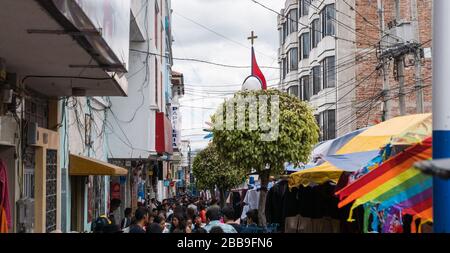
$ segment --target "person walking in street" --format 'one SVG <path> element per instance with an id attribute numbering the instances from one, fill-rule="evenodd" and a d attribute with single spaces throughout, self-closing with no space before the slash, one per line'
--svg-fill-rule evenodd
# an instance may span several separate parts
<path id="1" fill-rule="evenodd" d="M 229 225 L 233 226 L 233 227 L 238 233 L 241 231 L 241 227 L 238 223 L 234 221 L 233 216 L 234 218 L 234 209 L 231 207 L 224 207 L 222 210 L 223 217 L 224 223 Z"/>
<path id="2" fill-rule="evenodd" d="M 170 230 L 170 233 L 185 233 L 186 231 L 186 227 L 184 219 L 181 215 L 175 214 L 172 219 Z"/>
<path id="3" fill-rule="evenodd" d="M 219 226 L 216 226 L 212 227 L 209 233 L 225 233 L 223 229 Z"/>
<path id="4" fill-rule="evenodd" d="M 205 229 L 202 227 L 202 223 L 201 218 L 200 216 L 195 216 L 193 222 L 194 222 L 193 227 L 193 233 L 198 233 L 198 231 L 203 230 Z"/>
<path id="5" fill-rule="evenodd" d="M 241 229 L 241 233 L 264 233 L 265 230 L 263 228 L 259 227 L 258 226 L 259 219 L 258 216 L 258 210 L 256 209 L 252 209 L 246 213 L 247 219 L 247 226 L 246 226 Z"/>
<path id="6" fill-rule="evenodd" d="M 192 233 L 192 232 L 194 228 L 193 222 L 192 218 L 188 218 L 186 221 L 186 227 L 185 229 L 186 233 Z"/>
<path id="7" fill-rule="evenodd" d="M 200 204 L 199 208 L 200 212 L 199 210 L 199 215 L 201 219 L 202 224 L 203 223 L 206 223 L 206 209 L 203 203 L 201 204 Z"/>
<path id="8" fill-rule="evenodd" d="M 121 200 L 119 199 L 112 199 L 110 205 L 110 211 L 108 217 L 108 218 L 114 226 L 115 225 L 119 225 L 121 221 L 120 219 L 119 210 L 120 212 L 119 208 L 121 204 Z"/>
<path id="9" fill-rule="evenodd" d="M 165 228 L 165 220 L 163 216 L 156 216 L 155 218 L 154 216 L 153 222 L 148 226 L 147 233 L 163 233 L 163 232 Z"/>
<path id="10" fill-rule="evenodd" d="M 232 225 L 226 224 L 220 222 L 220 210 L 218 207 L 214 206 L 209 208 L 208 209 L 206 213 L 207 223 L 209 223 L 205 226 L 205 230 L 209 231 L 207 232 L 209 233 L 212 228 L 216 226 L 219 226 L 224 232 L 225 233 L 237 233 L 237 232 Z"/>
<path id="11" fill-rule="evenodd" d="M 195 210 L 194 209 L 189 207 L 188 209 L 187 207 L 186 214 L 187 219 L 191 219 L 193 222 L 194 217 L 196 214 Z"/>
<path id="12" fill-rule="evenodd" d="M 158 206 L 155 198 L 152 198 L 150 201 L 150 206 L 149 204 L 150 210 L 158 209 L 157 208 Z"/>
<path id="13" fill-rule="evenodd" d="M 196 204 L 195 206 L 195 202 L 193 198 L 192 200 L 191 198 L 190 203 L 187 207 L 188 207 L 188 210 L 190 208 L 194 210 L 194 214 L 197 215 L 198 213 L 198 208 Z"/>
<path id="14" fill-rule="evenodd" d="M 144 229 L 148 222 L 148 210 L 142 207 L 139 207 L 135 212 L 135 223 L 132 225 L 130 227 L 129 233 L 146 233 L 145 229 Z"/>
<path id="15" fill-rule="evenodd" d="M 127 228 L 131 225 L 132 215 L 132 209 L 130 208 L 126 208 L 124 212 L 125 215 L 121 222 L 121 229 L 123 229 Z"/>

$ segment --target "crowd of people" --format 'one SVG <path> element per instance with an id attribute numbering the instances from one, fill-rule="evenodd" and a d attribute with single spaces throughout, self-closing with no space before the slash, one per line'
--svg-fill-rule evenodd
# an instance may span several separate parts
<path id="1" fill-rule="evenodd" d="M 160 202 L 155 199 L 151 199 L 147 206 L 139 205 L 133 215 L 131 207 L 124 210 L 124 217 L 119 217 L 116 213 L 120 206 L 120 200 L 115 200 L 111 201 L 110 215 L 99 217 L 93 224 L 92 232 L 97 233 L 265 233 L 267 230 L 258 226 L 258 210 L 254 209 L 246 212 L 246 218 L 242 220 L 240 218 L 236 219 L 235 210 L 229 205 L 221 208 L 215 199 L 207 201 L 202 198 L 194 198 L 185 196 L 180 198 L 166 199 Z"/>

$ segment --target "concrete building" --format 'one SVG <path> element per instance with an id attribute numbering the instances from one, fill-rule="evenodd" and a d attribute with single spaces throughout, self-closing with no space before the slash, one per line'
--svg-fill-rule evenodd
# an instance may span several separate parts
<path id="1" fill-rule="evenodd" d="M 154 0 L 143 1 L 133 0 L 131 4 L 132 22 L 130 36 L 130 70 L 127 76 L 129 83 L 129 90 L 128 97 L 124 98 L 116 97 L 111 99 L 111 107 L 108 114 L 111 124 L 111 131 L 108 135 L 108 144 L 110 148 L 109 161 L 115 164 L 129 169 L 128 177 L 113 179 L 113 184 L 120 184 L 120 195 L 124 202 L 123 207 L 137 208 L 137 202 L 149 197 L 161 200 L 173 196 L 175 187 L 174 176 L 175 170 L 173 162 L 174 156 L 172 118 L 172 83 L 174 79 L 172 69 L 172 64 L 171 1 L 167 0 L 158 1 Z"/>
<path id="2" fill-rule="evenodd" d="M 399 94 L 405 93 L 406 106 L 405 113 L 416 113 L 416 93 L 423 90 L 423 112 L 429 112 L 431 108 L 431 79 L 429 78 L 431 61 L 428 57 L 431 26 L 431 1 L 410 1 L 382 0 L 378 1 L 350 0 L 341 1 L 331 0 L 320 1 L 316 0 L 287 0 L 278 20 L 278 28 L 280 35 L 279 61 L 280 65 L 280 88 L 310 103 L 315 112 L 321 131 L 321 140 L 332 139 L 353 130 L 377 123 L 385 119 L 399 115 Z M 397 80 L 399 76 L 397 71 L 400 62 L 404 62 L 404 89 L 400 93 Z M 399 52 L 398 48 L 412 48 L 417 51 L 403 51 L 401 60 L 386 53 Z M 399 18 L 395 18 L 396 2 L 398 2 Z M 384 72 L 391 85 L 383 83 Z M 413 34 L 420 34 L 420 38 L 416 38 Z M 415 16 L 412 10 L 418 10 Z M 413 88 L 420 84 L 421 88 Z M 380 59 L 384 52 L 385 57 Z"/>
<path id="3" fill-rule="evenodd" d="M 11 218 L 7 225 L 9 232 L 89 231 L 91 222 L 100 215 L 108 212 L 110 195 L 109 176 L 124 175 L 125 170 L 106 163 L 107 151 L 105 143 L 106 111 L 109 106 L 107 96 L 126 96 L 128 91 L 127 79 L 124 74 L 128 69 L 130 14 L 130 2 L 119 0 L 98 1 L 94 4 L 89 0 L 68 1 L 18 1 L 8 0 L 1 3 L 0 19 L 4 26 L 0 38 L 1 43 L 0 52 L 0 88 L 2 95 L 0 118 L 1 125 L 0 157 L 7 167 L 9 199 Z"/>

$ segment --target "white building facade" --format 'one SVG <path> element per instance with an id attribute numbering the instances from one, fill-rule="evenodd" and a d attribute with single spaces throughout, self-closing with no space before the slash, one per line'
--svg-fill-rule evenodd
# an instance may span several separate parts
<path id="1" fill-rule="evenodd" d="M 133 180 L 132 187 L 121 190 L 121 195 L 125 200 L 126 205 L 135 208 L 138 201 L 150 198 L 156 198 L 161 200 L 172 195 L 170 188 L 174 188 L 174 180 L 172 159 L 173 155 L 172 138 L 173 130 L 171 125 L 172 117 L 172 86 L 171 82 L 172 64 L 171 4 L 171 0 L 132 0 L 131 4 L 132 14 L 132 21 L 130 36 L 130 69 L 127 75 L 129 83 L 128 98 L 111 98 L 111 113 L 107 116 L 113 122 L 112 126 L 113 130 L 109 135 L 108 142 L 110 149 L 109 160 L 117 165 L 128 167 L 131 171 L 127 180 Z"/>
<path id="2" fill-rule="evenodd" d="M 350 108 L 346 107 L 340 110 L 336 103 L 346 103 L 350 96 L 340 99 L 340 94 L 345 94 L 349 85 L 344 85 L 347 81 L 353 79 L 351 68 L 345 68 L 345 62 L 353 58 L 351 52 L 351 42 L 354 38 L 348 30 L 336 25 L 336 19 L 351 26 L 351 21 L 349 8 L 344 8 L 340 1 L 330 0 L 321 1 L 315 0 L 287 0 L 282 11 L 283 16 L 279 16 L 278 27 L 280 38 L 279 58 L 280 68 L 280 88 L 285 91 L 305 101 L 309 102 L 312 107 L 321 130 L 321 140 L 326 140 L 336 138 L 339 132 L 346 132 L 345 128 L 338 131 L 336 126 L 340 118 L 348 117 Z M 339 37 L 346 36 L 348 41 L 337 39 L 339 33 Z"/>

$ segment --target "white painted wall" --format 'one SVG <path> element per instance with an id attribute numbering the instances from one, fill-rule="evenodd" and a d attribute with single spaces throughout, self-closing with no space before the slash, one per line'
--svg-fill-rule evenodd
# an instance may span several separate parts
<path id="1" fill-rule="evenodd" d="M 151 154 L 155 154 L 155 114 L 157 110 L 164 110 L 164 106 L 161 107 L 164 91 L 160 90 L 164 87 L 160 79 L 163 72 L 163 57 L 130 51 L 130 70 L 127 76 L 129 84 L 129 92 L 128 97 L 111 97 L 111 111 L 115 114 L 109 113 L 108 117 L 111 123 L 113 131 L 108 135 L 108 139 L 110 150 L 110 158 L 146 158 Z M 130 49 L 134 49 L 158 55 L 162 53 L 160 48 L 161 38 L 164 32 L 158 34 L 158 49 L 155 44 L 155 5 L 158 4 L 160 12 L 164 12 L 164 0 L 163 6 L 159 6 L 159 1 L 152 0 L 140 1 L 136 0 L 132 2 L 132 9 L 141 32 L 146 40 L 145 42 L 130 42 Z M 161 31 L 162 20 L 158 17 L 158 27 Z M 155 73 L 155 60 L 157 61 L 158 67 L 158 73 Z M 156 100 L 156 84 L 158 87 L 158 104 Z M 158 83 L 155 82 L 158 77 Z"/>
<path id="2" fill-rule="evenodd" d="M 354 108 L 348 105 L 355 100 L 352 81 L 355 76 L 355 67 L 347 66 L 343 68 L 338 68 L 336 77 L 337 83 L 337 90 L 333 88 L 329 88 L 321 91 L 316 95 L 311 97 L 310 103 L 314 109 L 316 114 L 329 109 L 337 109 L 337 122 L 344 120 L 352 115 Z M 281 87 L 285 89 L 296 83 L 288 83 L 293 81 L 298 80 L 303 76 L 310 75 L 311 67 L 319 65 L 324 58 L 335 55 L 336 59 L 336 66 L 352 59 L 351 53 L 355 50 L 353 43 L 328 36 L 329 37 L 322 38 L 317 47 L 311 50 L 308 59 L 300 60 L 299 64 L 298 73 L 289 72 L 283 81 Z M 346 4 L 341 1 L 331 0 L 313 0 L 311 5 L 315 5 L 310 7 L 308 16 L 299 17 L 299 23 L 310 25 L 313 20 L 320 17 L 319 12 L 326 5 L 335 3 L 336 10 L 336 18 L 339 22 L 349 26 L 355 28 L 355 13 Z M 310 28 L 299 24 L 299 31 L 297 35 L 297 40 L 293 39 L 292 34 L 287 37 L 284 44 L 280 46 L 279 55 L 279 59 L 285 57 L 288 49 L 295 43 L 299 46 L 298 39 L 302 33 L 309 32 Z M 340 38 L 345 38 L 351 41 L 355 41 L 355 34 L 336 22 L 332 22 L 335 24 L 336 36 Z M 354 129 L 354 125 L 350 124 L 338 130 L 337 135 L 339 136 Z M 285 3 L 284 15 L 288 13 L 289 9 L 295 8 L 292 0 L 287 0 Z M 278 30 L 281 26 L 281 22 L 286 19 L 279 18 Z M 348 0 L 348 4 L 354 4 L 354 0 Z M 339 101 L 338 105 L 332 105 Z"/>

